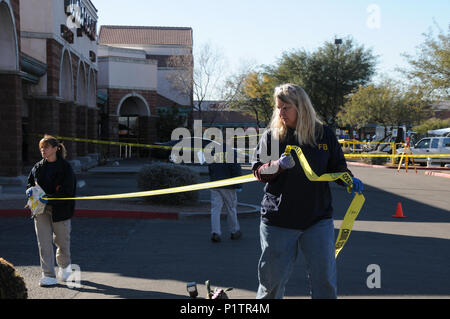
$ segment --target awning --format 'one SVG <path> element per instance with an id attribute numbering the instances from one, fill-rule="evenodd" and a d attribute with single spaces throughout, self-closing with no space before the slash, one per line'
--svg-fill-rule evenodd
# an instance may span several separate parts
<path id="1" fill-rule="evenodd" d="M 30 56 L 23 53 L 20 54 L 20 59 L 21 73 L 22 79 L 33 84 L 37 84 L 42 76 L 46 75 L 47 69 L 47 64 L 44 63 Z"/>
<path id="2" fill-rule="evenodd" d="M 97 104 L 105 105 L 106 102 L 108 97 L 105 93 L 98 91 L 97 94 Z"/>

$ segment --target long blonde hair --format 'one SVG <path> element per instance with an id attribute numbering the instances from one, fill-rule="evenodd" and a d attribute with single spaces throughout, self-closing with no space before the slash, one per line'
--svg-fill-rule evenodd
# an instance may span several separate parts
<path id="1" fill-rule="evenodd" d="M 323 123 L 318 117 L 307 94 L 302 87 L 289 83 L 275 87 L 274 94 L 275 106 L 269 128 L 276 139 L 284 140 L 288 129 L 280 117 L 280 112 L 277 106 L 278 99 L 285 103 L 294 105 L 297 112 L 297 120 L 295 130 L 299 144 L 304 144 L 312 146 L 316 146 L 316 138 L 323 135 Z"/>

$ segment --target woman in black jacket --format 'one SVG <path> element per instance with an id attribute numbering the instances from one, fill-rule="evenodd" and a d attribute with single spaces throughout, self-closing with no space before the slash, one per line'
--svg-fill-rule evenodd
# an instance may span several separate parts
<path id="1" fill-rule="evenodd" d="M 268 129 L 262 137 L 253 158 L 252 171 L 259 181 L 266 183 L 264 195 L 261 205 L 261 217 L 260 232 L 262 252 L 258 270 L 259 286 L 257 298 L 282 298 L 297 255 L 301 251 L 305 258 L 313 298 L 337 298 L 336 266 L 335 262 L 333 212 L 331 192 L 328 182 L 309 181 L 302 168 L 297 157 L 283 153 L 287 145 L 295 145 L 300 147 L 312 169 L 317 175 L 334 172 L 349 172 L 344 155 L 333 131 L 319 120 L 307 94 L 301 87 L 293 84 L 285 84 L 276 88 L 274 93 L 275 105 L 272 120 Z M 363 189 L 362 182 L 353 176 L 353 191 L 360 193 Z"/>
<path id="2" fill-rule="evenodd" d="M 33 189 L 37 183 L 46 194 L 38 198 L 39 200 L 46 205 L 42 213 L 34 216 L 35 226 L 39 249 L 42 272 L 42 277 L 40 280 L 40 286 L 51 286 L 57 284 L 54 266 L 55 262 L 55 256 L 53 250 L 53 241 L 57 248 L 56 255 L 56 261 L 59 267 L 58 276 L 62 281 L 66 281 L 70 275 L 71 269 L 70 239 L 71 225 L 71 219 L 74 213 L 75 205 L 75 201 L 71 200 L 53 201 L 46 198 L 71 198 L 75 197 L 76 187 L 76 178 L 71 166 L 65 159 L 67 154 L 65 147 L 56 138 L 46 134 L 43 139 L 39 141 L 39 148 L 43 159 L 34 165 L 28 177 L 27 195 L 32 197 Z"/>

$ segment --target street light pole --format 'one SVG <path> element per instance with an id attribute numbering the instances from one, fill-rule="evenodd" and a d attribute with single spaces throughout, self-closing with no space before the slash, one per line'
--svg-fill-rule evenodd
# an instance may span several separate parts
<path id="1" fill-rule="evenodd" d="M 336 112 L 338 106 L 337 97 L 337 86 L 338 78 L 339 60 L 339 47 L 342 43 L 342 39 L 335 38 L 335 44 L 337 53 L 336 56 L 336 65 L 335 78 L 334 97 L 334 106 L 333 113 L 331 114 L 335 114 L 335 110 Z M 334 123 L 334 118 L 333 121 Z"/>

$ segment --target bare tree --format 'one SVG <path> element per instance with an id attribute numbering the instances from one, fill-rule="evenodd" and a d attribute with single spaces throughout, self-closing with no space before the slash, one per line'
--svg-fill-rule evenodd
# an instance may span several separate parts
<path id="1" fill-rule="evenodd" d="M 268 78 L 264 76 L 261 72 L 258 72 L 254 66 L 247 65 L 246 67 L 242 68 L 240 72 L 228 78 L 225 91 L 227 95 L 225 99 L 229 109 L 235 110 L 244 113 L 250 114 L 254 116 L 256 120 L 256 123 L 259 127 L 261 123 L 268 124 L 271 118 L 273 109 L 272 102 L 273 96 L 272 98 L 273 85 L 268 82 Z"/>
<path id="2" fill-rule="evenodd" d="M 414 57 L 406 53 L 403 54 L 409 64 L 409 68 L 403 68 L 397 69 L 401 72 L 411 81 L 423 91 L 431 98 L 435 100 L 445 100 L 450 98 L 450 24 L 448 25 L 447 32 L 443 31 L 436 22 L 435 25 L 439 31 L 436 37 L 431 27 L 428 33 L 424 33 L 425 41 L 417 47 L 417 56 Z"/>
<path id="3" fill-rule="evenodd" d="M 172 88 L 179 92 L 179 95 L 185 98 L 189 98 L 190 104 L 192 108 L 193 106 L 193 67 L 194 67 L 192 55 L 173 55 L 168 58 L 167 65 L 173 71 L 167 74 L 167 78 L 171 84 Z"/>
<path id="4" fill-rule="evenodd" d="M 204 106 L 204 102 L 217 96 L 220 92 L 221 85 L 224 75 L 225 60 L 220 50 L 214 47 L 209 43 L 205 43 L 199 47 L 198 51 L 194 53 L 194 57 L 185 55 L 175 55 L 170 57 L 168 61 L 168 66 L 175 70 L 169 74 L 168 78 L 174 89 L 178 90 L 181 94 L 191 97 L 191 105 L 194 111 L 202 112 Z M 195 105 L 194 100 L 198 102 Z"/>

